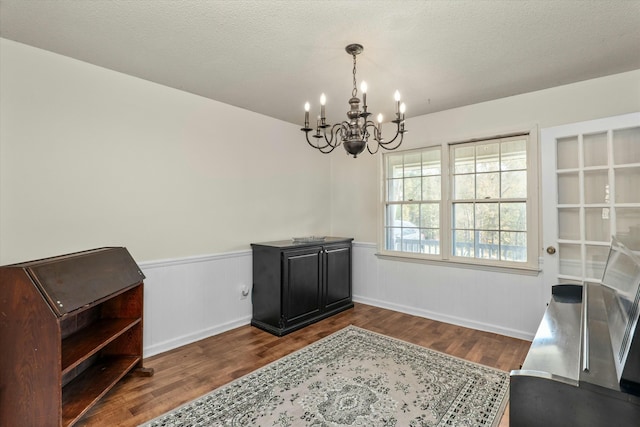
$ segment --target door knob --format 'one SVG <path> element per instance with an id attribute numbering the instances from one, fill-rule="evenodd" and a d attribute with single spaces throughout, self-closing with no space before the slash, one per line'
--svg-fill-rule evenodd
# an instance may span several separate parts
<path id="1" fill-rule="evenodd" d="M 552 246 L 548 246 L 546 249 L 546 252 L 551 255 L 555 254 L 556 252 L 556 248 Z"/>

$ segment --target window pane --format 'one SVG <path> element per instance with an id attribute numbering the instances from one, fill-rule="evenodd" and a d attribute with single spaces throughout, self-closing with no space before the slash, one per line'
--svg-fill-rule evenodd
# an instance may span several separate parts
<path id="1" fill-rule="evenodd" d="M 485 173 L 481 174 L 476 174 L 476 197 L 479 199 L 495 199 L 499 198 L 500 190 L 500 173 Z"/>
<path id="2" fill-rule="evenodd" d="M 455 175 L 454 178 L 454 199 L 458 200 L 469 199 L 475 199 L 475 175 Z"/>
<path id="3" fill-rule="evenodd" d="M 420 218 L 420 204 L 405 204 L 402 208 L 402 218 L 403 222 L 402 227 L 418 227 L 419 222 Z"/>
<path id="4" fill-rule="evenodd" d="M 607 148 L 607 133 L 597 133 L 599 134 L 583 135 L 584 167 L 594 166 L 606 166 L 608 161 Z"/>
<path id="5" fill-rule="evenodd" d="M 387 178 L 403 178 L 403 154 L 391 154 L 387 156 L 387 163 L 388 167 L 387 172 Z"/>
<path id="6" fill-rule="evenodd" d="M 439 201 L 441 198 L 441 176 L 430 176 L 422 178 L 422 200 L 430 200 Z"/>
<path id="7" fill-rule="evenodd" d="M 523 262 L 527 262 L 527 236 L 526 232 L 500 232 L 501 244 L 501 259 L 506 261 Z"/>
<path id="8" fill-rule="evenodd" d="M 453 232 L 453 239 L 452 252 L 454 256 L 470 257 L 474 257 L 474 232 L 465 230 L 463 231 L 457 230 Z"/>
<path id="9" fill-rule="evenodd" d="M 408 201 L 415 200 L 421 200 L 421 196 L 422 192 L 421 186 L 422 178 L 418 177 L 413 178 L 404 178 L 404 200 Z"/>
<path id="10" fill-rule="evenodd" d="M 471 203 L 457 203 L 453 205 L 453 221 L 455 229 L 474 229 L 474 205 Z"/>
<path id="11" fill-rule="evenodd" d="M 423 248 L 422 247 L 423 253 L 432 254 L 440 254 L 440 234 L 438 229 L 426 229 L 422 231 L 424 235 Z"/>
<path id="12" fill-rule="evenodd" d="M 404 159 L 404 177 L 413 176 L 421 176 L 422 172 L 421 161 L 421 153 L 417 152 L 418 153 L 411 153 L 405 154 Z"/>
<path id="13" fill-rule="evenodd" d="M 614 161 L 616 165 L 634 163 L 640 163 L 640 127 L 633 128 L 613 131 L 613 143 Z"/>
<path id="14" fill-rule="evenodd" d="M 392 179 L 388 181 L 388 192 L 387 201 L 403 201 L 403 179 Z"/>
<path id="15" fill-rule="evenodd" d="M 499 207 L 498 203 L 477 203 L 475 206 L 475 228 L 481 230 L 498 230 L 499 211 Z"/>
<path id="16" fill-rule="evenodd" d="M 499 231 L 478 231 L 478 241 L 476 247 L 476 257 L 484 259 L 499 259 Z"/>
<path id="17" fill-rule="evenodd" d="M 500 168 L 500 145 L 497 143 L 492 143 L 488 144 L 476 145 L 476 173 L 498 171 Z"/>
<path id="18" fill-rule="evenodd" d="M 454 147 L 453 160 L 454 158 L 454 174 L 469 173 L 475 172 L 475 160 L 474 155 L 475 151 L 475 147 L 471 146 L 461 146 L 457 147 Z"/>
<path id="19" fill-rule="evenodd" d="M 514 171 L 512 172 L 502 172 L 501 175 L 502 182 L 501 183 L 502 187 L 501 198 L 521 198 L 525 199 L 527 196 L 527 171 Z"/>
<path id="20" fill-rule="evenodd" d="M 420 222 L 419 224 L 421 228 L 440 228 L 440 216 L 439 203 L 426 203 L 420 205 Z"/>
<path id="21" fill-rule="evenodd" d="M 526 153 L 526 140 L 518 140 L 514 141 L 507 141 L 502 143 L 501 164 L 501 170 L 512 170 L 525 169 L 527 168 Z"/>
<path id="22" fill-rule="evenodd" d="M 500 229 L 503 230 L 526 231 L 526 203 L 500 203 Z"/>
<path id="23" fill-rule="evenodd" d="M 423 163 L 422 168 L 422 172 L 423 176 L 436 175 L 441 175 L 441 160 L 440 149 L 432 149 L 422 153 L 422 161 Z"/>

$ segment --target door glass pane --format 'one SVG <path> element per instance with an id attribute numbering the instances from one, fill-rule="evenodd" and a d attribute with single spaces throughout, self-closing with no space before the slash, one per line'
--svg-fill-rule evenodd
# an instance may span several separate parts
<path id="1" fill-rule="evenodd" d="M 585 238 L 589 241 L 595 241 L 610 242 L 611 233 L 610 228 L 611 227 L 610 220 L 610 208 L 585 208 Z"/>
<path id="2" fill-rule="evenodd" d="M 607 152 L 607 132 L 588 135 L 583 135 L 583 142 L 584 164 L 585 167 L 594 166 L 605 166 L 608 164 L 607 159 L 608 159 Z"/>
<path id="3" fill-rule="evenodd" d="M 585 274 L 587 278 L 591 278 L 601 280 L 602 278 L 609 252 L 609 246 L 596 246 L 586 245 L 586 261 L 585 265 L 586 269 Z"/>
<path id="4" fill-rule="evenodd" d="M 616 219 L 617 223 L 616 230 L 616 234 L 626 246 L 633 250 L 640 251 L 640 207 L 634 208 L 616 208 Z"/>
<path id="5" fill-rule="evenodd" d="M 609 196 L 608 173 L 605 169 L 601 171 L 585 171 L 584 176 L 584 181 L 585 203 L 589 204 L 600 203 L 609 203 Z"/>
<path id="6" fill-rule="evenodd" d="M 581 255 L 580 245 L 568 244 L 564 244 L 560 243 L 558 252 L 559 256 L 559 274 L 580 277 L 582 276 Z"/>
<path id="7" fill-rule="evenodd" d="M 580 223 L 579 208 L 558 208 L 558 238 L 565 240 L 580 240 Z"/>
<path id="8" fill-rule="evenodd" d="M 617 165 L 635 163 L 640 163 L 640 127 L 613 131 L 613 143 L 614 163 Z"/>
<path id="9" fill-rule="evenodd" d="M 578 149 L 578 136 L 563 138 L 557 139 L 557 169 L 569 169 L 578 168 L 579 164 Z"/>
<path id="10" fill-rule="evenodd" d="M 615 174 L 616 194 L 615 203 L 636 203 L 640 202 L 640 168 L 633 167 L 633 168 L 616 169 L 614 172 Z"/>
<path id="11" fill-rule="evenodd" d="M 579 196 L 579 178 L 577 173 L 570 173 L 566 174 L 558 174 L 558 204 L 578 204 L 580 199 Z"/>

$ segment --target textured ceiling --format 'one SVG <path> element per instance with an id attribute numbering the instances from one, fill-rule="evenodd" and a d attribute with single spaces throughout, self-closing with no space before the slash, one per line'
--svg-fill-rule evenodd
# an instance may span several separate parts
<path id="1" fill-rule="evenodd" d="M 327 114 L 331 123 L 345 119 L 352 85 L 352 59 L 343 49 L 349 43 L 361 43 L 365 50 L 358 58 L 358 81 L 365 79 L 369 87 L 367 98 L 371 113 L 382 111 L 389 120 L 393 109 L 393 91 L 399 88 L 409 117 L 640 68 L 640 1 L 479 1 L 295 1 L 240 0 L 214 1 L 94 1 L 60 0 L 50 1 L 0 0 L 0 36 L 6 38 L 301 125 L 304 101 L 310 101 L 316 116 L 320 92 L 327 93 Z"/>

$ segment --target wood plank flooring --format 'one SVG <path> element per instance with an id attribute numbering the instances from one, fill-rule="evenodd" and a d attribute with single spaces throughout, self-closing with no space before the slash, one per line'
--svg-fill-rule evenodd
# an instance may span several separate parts
<path id="1" fill-rule="evenodd" d="M 366 329 L 506 371 L 521 367 L 531 342 L 485 332 L 478 331 L 362 304 L 356 304 L 354 309 L 342 313 L 280 338 L 250 326 L 245 326 L 145 359 L 145 367 L 155 368 L 154 377 L 140 377 L 129 375 L 113 388 L 76 426 L 136 426 L 301 348 L 351 324 Z M 500 427 L 508 427 L 508 409 L 501 421 Z"/>

